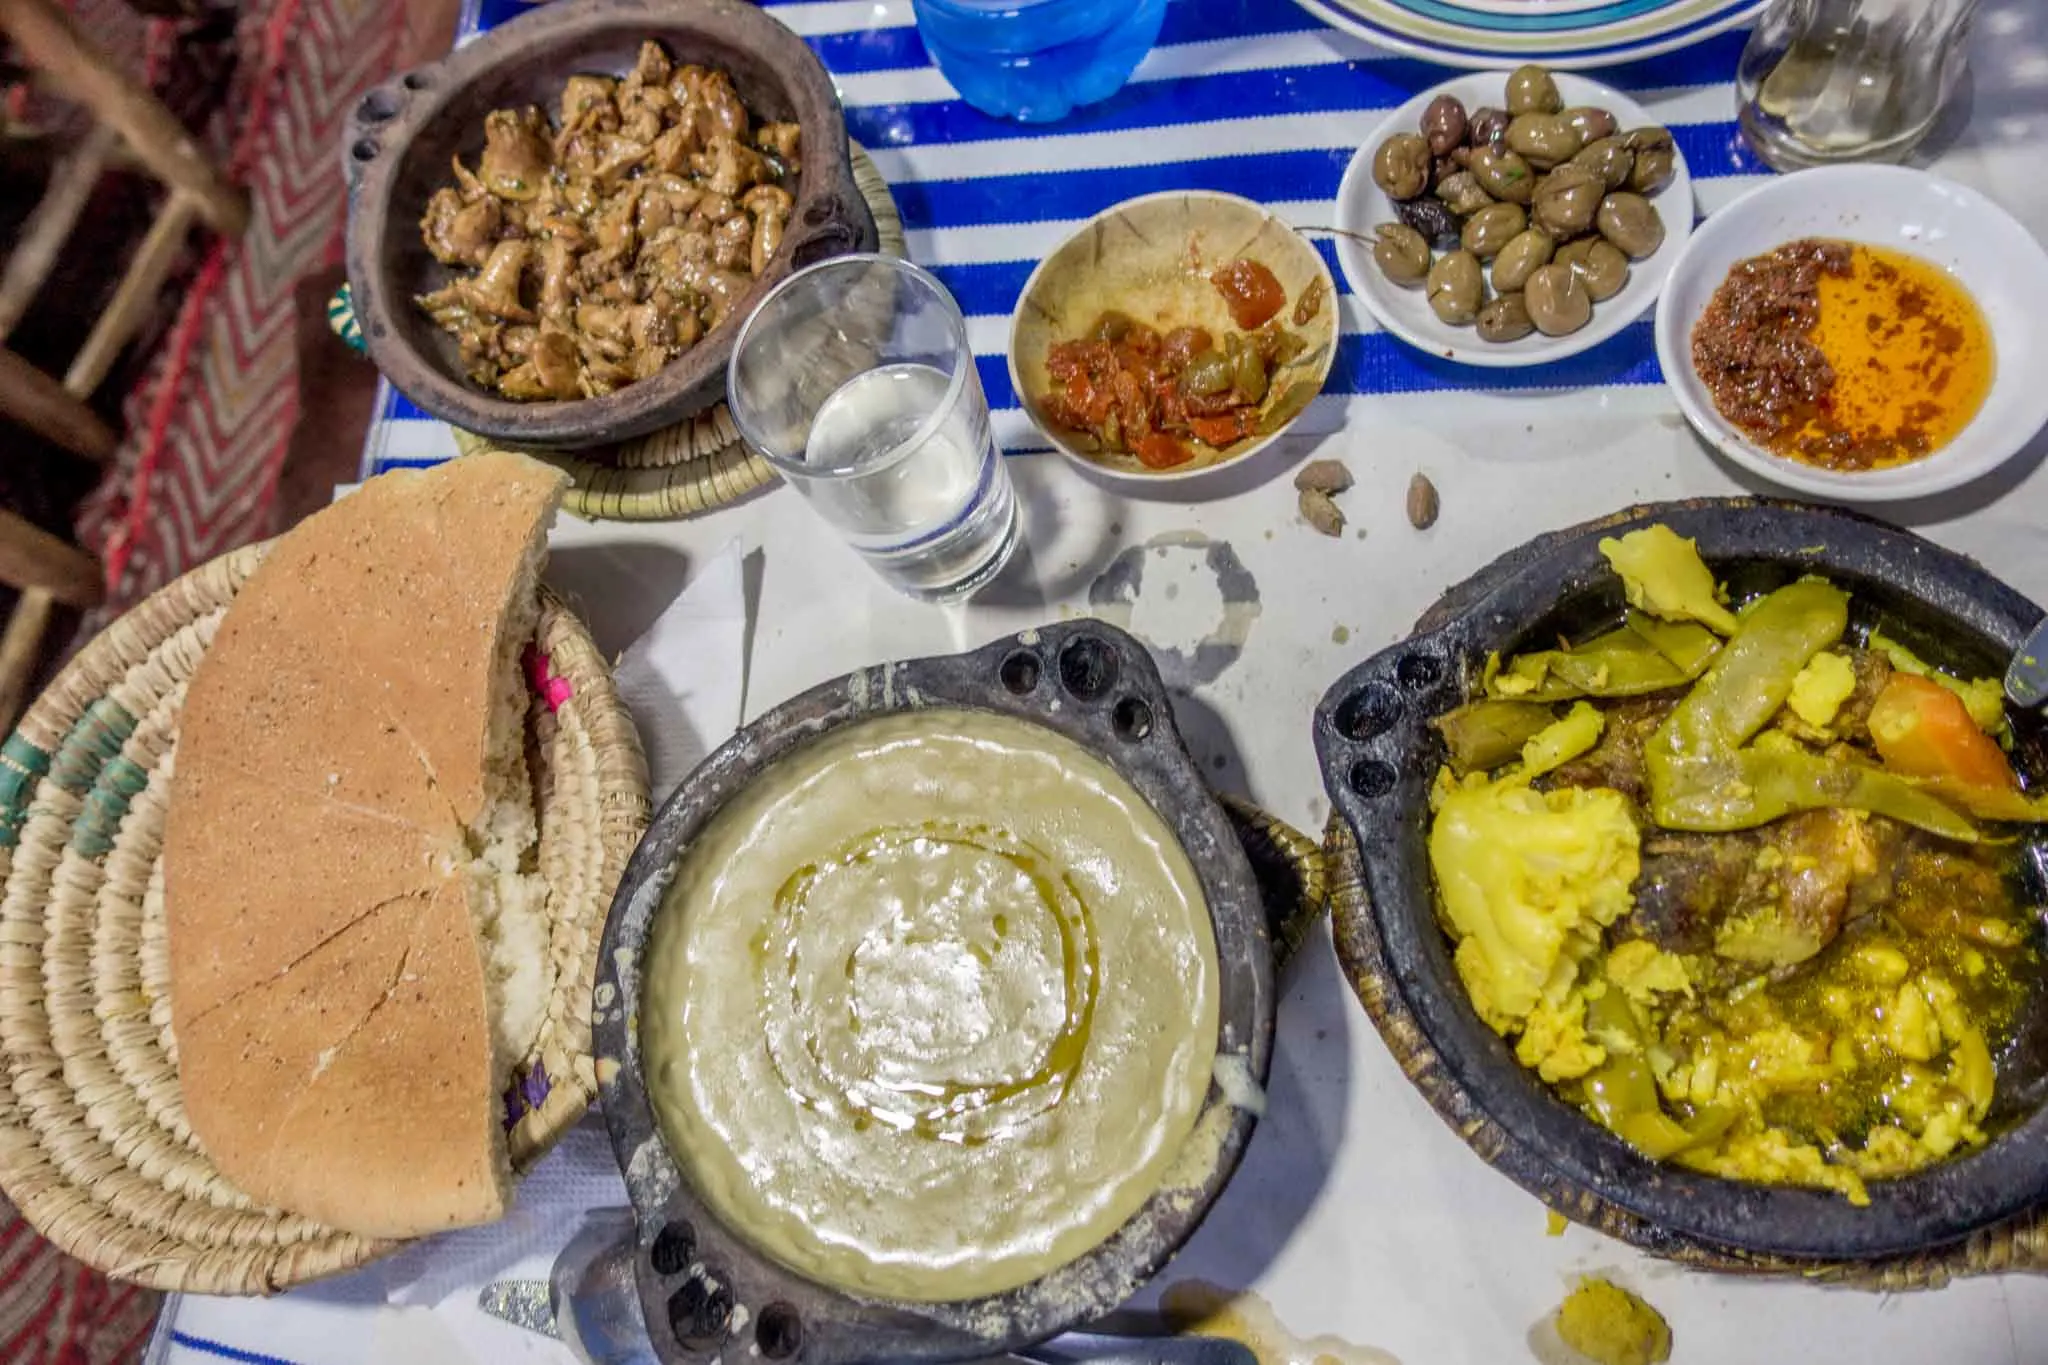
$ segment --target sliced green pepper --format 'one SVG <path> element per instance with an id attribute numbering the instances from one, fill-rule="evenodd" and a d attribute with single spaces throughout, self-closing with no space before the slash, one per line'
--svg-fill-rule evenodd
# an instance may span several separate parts
<path id="1" fill-rule="evenodd" d="M 1694 832 L 1721 832 L 1754 828 L 1797 811 L 1832 808 L 1851 809 L 1882 815 L 1946 839 L 1974 843 L 1980 838 L 1971 821 L 1929 792 L 1907 780 L 1871 766 L 1796 749 L 1751 749 L 1680 757 L 1654 742 L 1645 752 L 1652 819 L 1665 828 Z"/>
<path id="2" fill-rule="evenodd" d="M 1650 749 L 1677 755 L 1711 755 L 1733 751 L 1762 729 L 1788 698 L 1794 679 L 1814 655 L 1839 640 L 1847 626 L 1848 596 L 1838 588 L 1819 580 L 1801 580 L 1771 593 L 1743 616 L 1740 628 L 1715 657 L 1713 663 L 1659 731 Z"/>
<path id="3" fill-rule="evenodd" d="M 1620 991 L 1612 989 L 1587 1003 L 1587 1031 L 1597 1038 L 1621 1032 L 1637 1040 L 1638 1048 L 1632 1052 L 1609 1047 L 1607 1061 L 1581 1081 L 1586 1102 L 1599 1122 L 1651 1160 L 1663 1160 L 1718 1139 L 1735 1122 L 1735 1111 L 1718 1107 L 1703 1110 L 1691 1120 L 1681 1122 L 1664 1112 L 1653 1074 L 1641 1048 L 1641 1032 Z"/>
<path id="4" fill-rule="evenodd" d="M 1722 641 L 1712 630 L 1695 622 L 1667 623 L 1645 612 L 1631 609 L 1627 617 L 1627 627 L 1641 636 L 1684 673 L 1688 681 L 1704 672 L 1722 647 Z"/>
<path id="5" fill-rule="evenodd" d="M 1505 699 L 1550 702 L 1586 697 L 1617 698 L 1640 696 L 1679 687 L 1699 676 L 1712 656 L 1701 657 L 1693 645 L 1672 645 L 1691 661 L 1685 664 L 1678 663 L 1631 623 L 1605 633 L 1568 650 L 1544 651 L 1517 656 L 1486 682 L 1489 695 Z M 1711 639 L 1711 633 L 1699 627 L 1675 627 L 1679 630 L 1697 630 Z"/>
<path id="6" fill-rule="evenodd" d="M 1554 718 L 1549 705 L 1531 702 L 1482 699 L 1459 707 L 1431 722 L 1445 742 L 1450 766 L 1459 777 L 1475 772 L 1489 772 L 1519 758 L 1524 744 L 1551 724 Z"/>

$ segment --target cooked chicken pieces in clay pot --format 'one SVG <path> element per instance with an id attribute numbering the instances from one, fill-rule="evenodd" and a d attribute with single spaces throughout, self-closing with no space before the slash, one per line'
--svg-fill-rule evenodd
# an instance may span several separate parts
<path id="1" fill-rule="evenodd" d="M 726 72 L 693 65 L 674 66 L 659 44 L 649 41 L 626 77 L 579 75 L 568 78 L 552 117 L 537 108 L 495 110 L 484 119 L 485 146 L 474 171 L 455 159 L 451 183 L 435 192 L 420 223 L 424 242 L 436 259 L 457 270 L 449 285 L 417 299 L 419 306 L 458 342 L 463 367 L 473 381 L 507 399 L 556 402 L 603 395 L 652 376 L 722 322 L 775 255 L 784 237 L 799 169 L 799 129 L 794 123 L 755 124 Z"/>

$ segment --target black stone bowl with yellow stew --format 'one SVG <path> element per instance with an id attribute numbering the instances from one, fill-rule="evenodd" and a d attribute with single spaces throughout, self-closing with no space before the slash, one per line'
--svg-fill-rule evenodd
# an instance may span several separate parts
<path id="1" fill-rule="evenodd" d="M 1415 1083 L 1484 1157 L 1554 1206 L 1654 1250 L 1718 1266 L 1860 1262 L 1939 1247 L 2041 1203 L 2048 1192 L 2048 1009 L 2042 976 L 2048 880 L 2048 726 L 2007 709 L 1995 680 L 2043 611 L 1969 561 L 1905 532 L 1839 511 L 1737 500 L 1654 505 L 1532 542 L 1446 596 L 1407 641 L 1351 669 L 1318 705 L 1313 736 L 1357 893 L 1335 897 L 1336 942 L 1349 976 Z"/>

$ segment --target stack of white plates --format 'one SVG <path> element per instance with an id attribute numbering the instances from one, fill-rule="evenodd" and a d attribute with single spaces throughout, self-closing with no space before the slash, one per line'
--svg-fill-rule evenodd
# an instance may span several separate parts
<path id="1" fill-rule="evenodd" d="M 1762 9 L 1764 0 L 1298 0 L 1306 8 L 1335 25 L 1385 47 L 1456 66 L 1482 68 L 1534 61 L 1561 68 L 1601 66 L 1671 51 L 1742 23 Z"/>

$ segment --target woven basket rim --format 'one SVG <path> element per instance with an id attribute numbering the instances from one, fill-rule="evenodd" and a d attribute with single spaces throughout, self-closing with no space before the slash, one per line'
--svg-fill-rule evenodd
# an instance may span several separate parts
<path id="1" fill-rule="evenodd" d="M 156 838 L 175 740 L 175 708 L 214 628 L 271 546 L 265 542 L 239 548 L 188 572 L 117 619 L 59 672 L 0 751 L 0 940 L 0 1061 L 12 1083 L 0 1089 L 0 1186 L 38 1233 L 102 1273 L 158 1289 L 231 1294 L 268 1293 L 362 1266 L 400 1245 L 336 1232 L 290 1214 L 255 1208 L 215 1173 L 182 1124 L 165 1002 L 149 1000 L 151 901 L 158 885 Z M 597 1090 L 590 1052 L 589 988 L 611 889 L 648 819 L 647 775 L 637 735 L 587 629 L 543 586 L 535 642 L 570 689 L 554 713 L 534 706 L 527 729 L 543 838 L 541 873 L 549 878 L 558 980 L 547 1020 L 521 1071 L 527 1085 L 507 1139 L 516 1172 L 524 1173 L 584 1115 Z M 142 1004 L 98 1012 L 98 1038 L 89 1037 L 87 975 L 110 976 Z M 160 1045 L 158 1093 L 142 1097 L 123 1061 Z M 99 879 L 89 902 L 72 895 L 78 879 Z M 80 940 L 91 942 L 91 973 L 81 969 Z"/>

